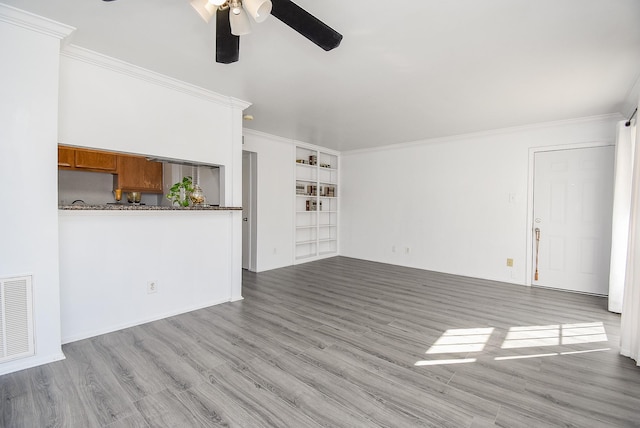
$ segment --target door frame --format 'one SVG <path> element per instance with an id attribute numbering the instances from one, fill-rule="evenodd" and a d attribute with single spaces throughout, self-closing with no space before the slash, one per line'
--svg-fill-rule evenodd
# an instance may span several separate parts
<path id="1" fill-rule="evenodd" d="M 248 199 L 249 203 L 247 208 L 248 216 L 248 235 L 249 249 L 247 253 L 248 257 L 248 270 L 252 272 L 256 272 L 257 262 L 257 152 L 242 150 L 243 160 L 242 176 L 243 182 L 246 178 L 248 181 L 249 194 Z M 244 168 L 244 157 L 247 156 L 249 167 L 246 172 Z M 242 266 L 246 265 L 244 260 L 242 260 Z M 242 254 L 243 258 L 245 253 L 243 248 Z M 244 245 L 244 235 L 242 241 Z"/>
<path id="2" fill-rule="evenodd" d="M 532 287 L 534 268 L 533 269 L 535 255 L 533 250 L 534 218 L 534 203 L 535 157 L 536 153 L 566 150 L 582 149 L 600 147 L 615 146 L 615 143 L 603 141 L 595 141 L 597 142 L 576 143 L 572 144 L 532 147 L 529 148 L 528 170 L 527 193 L 527 218 L 525 231 L 526 241 L 526 249 L 525 286 Z"/>

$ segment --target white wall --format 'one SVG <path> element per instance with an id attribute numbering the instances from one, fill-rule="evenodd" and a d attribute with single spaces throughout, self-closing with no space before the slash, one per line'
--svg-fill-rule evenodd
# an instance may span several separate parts
<path id="1" fill-rule="evenodd" d="M 36 349 L 35 356 L 0 364 L 0 375 L 14 371 L 64 358 L 60 344 L 57 211 L 57 127 L 58 79 L 60 40 L 73 29 L 0 4 L 0 57 L 2 61 L 0 72 L 0 180 L 3 184 L 3 196 L 0 200 L 0 220 L 2 224 L 2 235 L 0 247 L 0 277 L 33 274 L 33 289 Z"/>
<path id="2" fill-rule="evenodd" d="M 526 283 L 527 215 L 529 148 L 592 142 L 614 142 L 616 117 L 601 117 L 422 142 L 365 151 L 342 152 L 340 255 L 467 276 L 522 284 Z M 506 267 L 506 258 L 514 258 L 514 269 Z"/>
<path id="3" fill-rule="evenodd" d="M 64 343 L 225 301 L 241 299 L 241 211 L 139 214 L 127 211 L 116 213 L 71 214 L 60 211 L 60 265 L 63 335 Z M 241 206 L 242 110 L 248 103 L 226 97 L 81 48 L 66 47 L 61 58 L 60 111 L 60 142 L 69 145 L 218 165 L 224 169 L 218 198 L 222 206 Z M 162 289 L 150 299 L 146 294 L 145 287 L 148 280 L 158 281 Z M 123 266 L 133 272 L 122 276 Z M 224 213 L 224 222 L 217 221 Z"/>
<path id="4" fill-rule="evenodd" d="M 238 299 L 239 291 L 232 288 L 233 269 L 238 270 L 232 249 L 235 218 L 240 216 L 238 211 L 60 211 L 60 274 L 62 342 L 66 343 L 200 308 Z M 156 282 L 158 292 L 150 294 L 146 293 L 149 280 Z"/>
<path id="5" fill-rule="evenodd" d="M 60 143 L 75 146 L 86 147 L 218 165 L 224 165 L 224 192 L 222 206 L 241 206 L 241 131 L 242 111 L 249 103 L 220 95 L 91 51 L 74 46 L 67 46 L 61 56 L 60 98 Z"/>
<path id="6" fill-rule="evenodd" d="M 60 40 L 71 32 L 72 28 L 0 4 L 0 57 L 4 60 L 0 72 L 0 179 L 16 191 L 9 192 L 2 198 L 0 216 L 5 227 L 0 248 L 0 277 L 33 274 L 36 356 L 0 364 L 0 374 L 6 373 L 64 358 L 61 349 L 61 317 L 81 330 L 64 332 L 68 339 L 115 327 L 189 309 L 192 301 L 202 305 L 218 302 L 217 295 L 211 295 L 209 278 L 197 277 L 197 285 L 186 284 L 187 301 L 176 296 L 164 305 L 148 308 L 137 318 L 123 317 L 119 322 L 107 317 L 100 321 L 107 321 L 96 328 L 93 324 L 96 312 L 89 314 L 76 304 L 84 299 L 91 304 L 100 304 L 100 294 L 109 288 L 104 286 L 97 291 L 81 286 L 89 282 L 99 282 L 101 277 L 111 278 L 113 263 L 102 263 L 100 257 L 88 258 L 92 277 L 74 277 L 77 259 L 70 263 L 68 249 L 75 241 L 58 235 L 57 143 L 224 165 L 225 176 L 221 178 L 221 204 L 226 206 L 241 205 L 242 111 L 248 103 L 218 94 L 79 48 L 67 47 L 61 60 Z M 214 264 L 216 280 L 224 284 L 226 300 L 241 300 L 241 217 L 239 211 L 225 212 L 224 228 L 203 226 L 217 232 L 215 239 L 203 241 L 209 251 L 199 253 L 217 261 L 195 258 L 204 265 Z M 122 249 L 138 256 L 139 266 L 146 274 L 154 256 L 166 261 L 165 255 L 174 253 L 151 239 L 150 244 L 141 239 Z M 125 293 L 111 295 L 113 314 L 129 304 Z M 123 276 L 117 286 L 136 291 L 139 278 Z M 192 217 L 183 221 L 176 235 L 181 236 L 191 223 Z M 96 230 L 85 239 L 100 240 L 105 230 Z M 64 291 L 77 290 L 60 298 L 60 277 L 64 279 Z M 65 250 L 65 261 L 59 269 L 59 246 Z M 155 277 L 161 284 L 170 280 L 171 275 Z M 160 240 L 165 231 L 156 226 L 155 237 Z M 64 314 L 60 310 L 60 300 L 73 303 L 64 305 Z M 222 275 L 217 264 L 226 262 Z M 183 215 L 211 215 L 191 212 Z M 116 237 L 120 234 L 108 228 Z"/>
<path id="7" fill-rule="evenodd" d="M 257 253 L 256 268 L 257 272 L 293 265 L 294 221 L 293 215 L 294 209 L 294 163 L 295 141 L 249 130 L 245 128 L 243 150 L 257 153 Z"/>

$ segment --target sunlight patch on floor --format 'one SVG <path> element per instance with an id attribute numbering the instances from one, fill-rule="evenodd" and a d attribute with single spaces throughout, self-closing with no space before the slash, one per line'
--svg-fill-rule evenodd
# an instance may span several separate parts
<path id="1" fill-rule="evenodd" d="M 557 324 L 538 326 L 515 326 L 508 329 L 499 351 L 516 349 L 588 344 L 609 341 L 602 321 L 585 323 Z M 495 330 L 492 326 L 483 328 L 450 329 L 444 332 L 426 352 L 427 355 L 450 354 L 461 354 L 461 358 L 432 359 L 417 361 L 414 366 L 424 366 L 471 363 L 475 362 L 482 357 L 482 353 Z M 579 354 L 583 353 L 607 351 L 611 348 L 600 348 L 596 349 L 574 350 L 543 353 L 538 353 L 511 355 L 488 356 L 484 357 L 497 361 Z M 470 353 L 480 354 L 469 357 Z"/>
<path id="2" fill-rule="evenodd" d="M 505 349 L 544 346 L 568 345 L 572 344 L 602 342 L 608 340 L 603 324 L 599 322 L 587 323 L 540 326 L 511 327 L 501 347 Z"/>
<path id="3" fill-rule="evenodd" d="M 451 329 L 446 331 L 434 344 L 426 353 L 429 354 L 456 353 L 473 352 L 478 352 L 482 351 L 493 332 L 494 328 L 474 328 L 470 329 Z"/>

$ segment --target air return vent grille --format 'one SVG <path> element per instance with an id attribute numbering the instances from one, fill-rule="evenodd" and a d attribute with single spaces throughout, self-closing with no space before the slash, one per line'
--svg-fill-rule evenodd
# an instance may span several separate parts
<path id="1" fill-rule="evenodd" d="M 25 277 L 0 278 L 0 363 L 9 360 L 34 355 L 32 294 L 32 279 L 30 275 Z"/>

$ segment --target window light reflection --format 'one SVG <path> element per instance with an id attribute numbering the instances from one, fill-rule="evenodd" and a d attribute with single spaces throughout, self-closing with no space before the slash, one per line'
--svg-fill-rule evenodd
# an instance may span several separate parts
<path id="1" fill-rule="evenodd" d="M 456 353 L 479 352 L 483 350 L 494 329 L 495 328 L 472 328 L 470 329 L 451 329 L 446 331 L 431 347 L 426 353 L 429 354 Z"/>
<path id="2" fill-rule="evenodd" d="M 584 323 L 542 326 L 511 327 L 501 347 L 503 349 L 509 349 L 529 347 L 566 345 L 586 343 L 604 342 L 608 340 L 602 321 L 592 323 Z"/>
<path id="3" fill-rule="evenodd" d="M 533 348 L 551 346 L 585 344 L 607 342 L 608 338 L 602 322 L 591 322 L 587 323 L 558 324 L 538 326 L 516 326 L 509 328 L 500 349 Z M 441 354 L 440 359 L 423 360 L 416 362 L 414 366 L 424 366 L 471 363 L 476 362 L 479 357 L 467 358 L 466 354 L 482 352 L 494 331 L 494 327 L 484 328 L 452 329 L 445 331 L 427 351 L 426 354 L 433 355 Z M 536 358 L 608 351 L 611 348 L 599 348 L 597 349 L 587 349 L 571 350 L 545 353 L 510 355 L 501 355 L 491 358 L 497 361 L 502 361 L 529 358 Z M 444 358 L 443 354 L 465 354 L 458 358 Z"/>

